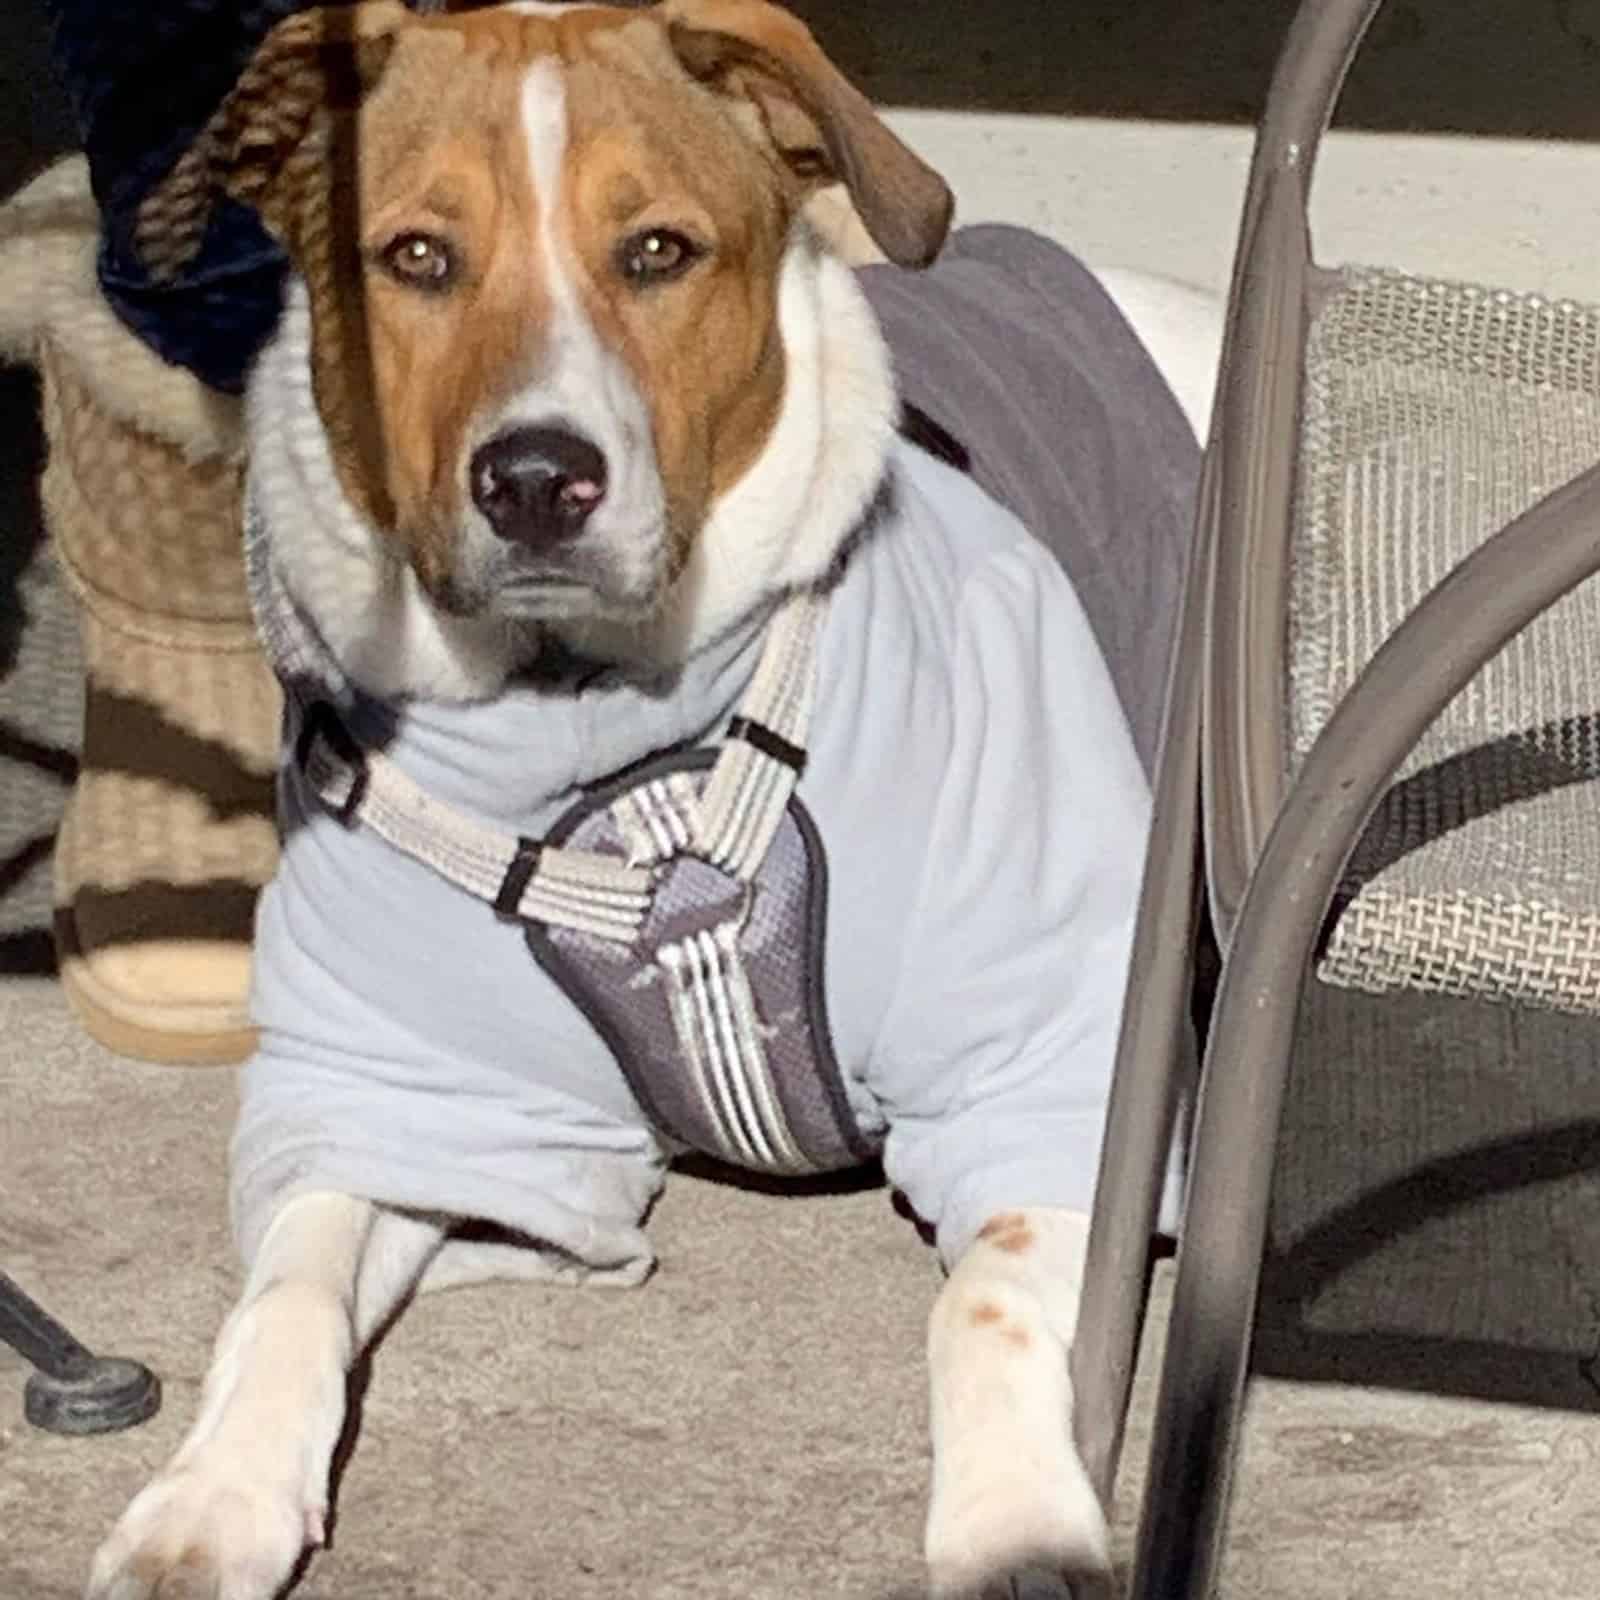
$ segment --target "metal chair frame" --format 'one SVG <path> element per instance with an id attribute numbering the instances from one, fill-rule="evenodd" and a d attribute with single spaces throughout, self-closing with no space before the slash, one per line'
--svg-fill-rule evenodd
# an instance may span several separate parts
<path id="1" fill-rule="evenodd" d="M 1145 873 L 1074 1355 L 1079 1434 L 1095 1485 L 1107 1499 L 1114 1481 L 1146 1296 L 1150 1248 L 1186 1065 L 1193 955 L 1204 891 L 1225 957 L 1205 1048 L 1166 1353 L 1129 1600 L 1200 1600 L 1212 1591 L 1219 1564 L 1241 1419 L 1281 1114 L 1302 990 L 1336 885 L 1371 813 L 1420 736 L 1484 663 L 1548 607 L 1600 568 L 1600 466 L 1543 500 L 1477 549 L 1430 592 L 1373 657 L 1291 778 L 1286 735 L 1286 625 L 1305 332 L 1328 274 L 1314 262 L 1308 208 L 1317 153 L 1350 64 L 1382 0 L 1303 0 L 1279 59 L 1254 152 L 1233 276 L 1218 393 L 1173 661 Z"/>

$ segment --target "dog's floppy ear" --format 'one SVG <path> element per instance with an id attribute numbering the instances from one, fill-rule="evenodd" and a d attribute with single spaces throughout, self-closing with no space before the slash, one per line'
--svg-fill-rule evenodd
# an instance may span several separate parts
<path id="1" fill-rule="evenodd" d="M 779 155 L 800 178 L 820 184 L 842 180 L 870 235 L 891 261 L 904 266 L 925 267 L 936 257 L 949 231 L 953 202 L 947 184 L 886 127 L 865 97 L 833 66 L 799 18 L 764 0 L 663 0 L 661 8 L 676 55 L 690 74 L 706 84 L 751 102 Z"/>
<path id="2" fill-rule="evenodd" d="M 286 242 L 291 223 L 283 202 L 299 167 L 320 153 L 314 134 L 327 125 L 327 114 L 352 110 L 382 74 L 398 31 L 410 14 L 400 0 L 359 1 L 297 12 L 278 24 L 268 35 L 211 121 L 138 210 L 133 239 L 136 252 L 157 282 L 172 277 L 198 253 L 217 198 L 226 194 L 256 209 L 271 232 Z"/>

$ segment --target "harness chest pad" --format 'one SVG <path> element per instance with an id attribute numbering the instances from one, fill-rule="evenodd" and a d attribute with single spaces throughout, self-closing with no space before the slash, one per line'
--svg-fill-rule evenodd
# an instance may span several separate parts
<path id="1" fill-rule="evenodd" d="M 823 965 L 827 910 L 827 862 L 819 832 L 798 795 L 791 793 L 753 874 L 739 875 L 697 853 L 695 818 L 717 752 L 702 749 L 660 757 L 584 797 L 551 829 L 546 843 L 649 865 L 654 876 L 649 908 L 632 939 L 625 942 L 554 924 L 527 922 L 526 939 L 539 964 L 584 1014 L 615 1057 L 643 1110 L 660 1132 L 683 1146 L 750 1170 L 788 1176 L 834 1171 L 860 1164 L 877 1152 L 849 1104 L 828 1026 Z"/>

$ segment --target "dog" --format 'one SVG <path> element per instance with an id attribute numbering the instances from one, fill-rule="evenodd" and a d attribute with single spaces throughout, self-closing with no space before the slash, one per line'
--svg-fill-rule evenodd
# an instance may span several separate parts
<path id="1" fill-rule="evenodd" d="M 137 243 L 156 271 L 191 256 L 221 195 L 255 207 L 294 265 L 282 323 L 250 381 L 251 576 L 264 636 L 296 709 L 281 776 L 285 861 L 260 910 L 256 953 L 261 1052 L 246 1072 L 231 1171 L 247 1284 L 219 1336 L 196 1421 L 171 1463 L 135 1498 L 93 1560 L 90 1600 L 270 1600 L 322 1536 L 351 1363 L 411 1293 L 496 1276 L 635 1284 L 652 1266 L 641 1224 L 670 1156 L 686 1146 L 781 1173 L 843 1165 L 881 1147 L 889 1177 L 931 1226 L 949 1270 L 928 1328 L 933 1469 L 924 1545 L 934 1595 L 975 1595 L 1027 1571 L 1086 1592 L 1109 1574 L 1106 1518 L 1076 1450 L 1069 1366 L 1098 1143 L 1140 872 L 1165 636 L 1125 640 L 1145 709 L 1131 722 L 1073 582 L 980 476 L 1008 450 L 1005 384 L 988 447 L 906 395 L 917 342 L 942 333 L 908 286 L 946 247 L 952 204 L 944 183 L 886 128 L 793 16 L 761 0 L 664 0 L 650 7 L 518 4 L 424 16 L 382 0 L 294 15 L 274 30 L 209 128 L 144 207 Z M 955 245 L 948 294 L 987 315 L 996 282 L 1047 317 L 1040 283 L 1058 277 L 1119 378 L 1078 400 L 1094 417 L 1061 503 L 1131 507 L 1179 540 L 1220 339 L 1217 306 L 1202 293 L 1126 274 L 1094 281 L 1041 241 L 983 232 Z M 711 890 L 736 887 L 731 921 L 662 934 Z M 790 919 L 762 946 L 755 909 L 783 903 Z M 889 264 L 855 273 L 821 235 Z M 779 854 L 812 888 L 760 875 Z M 1024 325 L 1017 360 L 1045 357 Z"/>

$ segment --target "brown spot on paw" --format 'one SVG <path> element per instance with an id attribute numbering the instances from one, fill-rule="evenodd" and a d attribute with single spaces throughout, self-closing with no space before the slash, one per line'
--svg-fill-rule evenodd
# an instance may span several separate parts
<path id="1" fill-rule="evenodd" d="M 1026 1216 L 1019 1212 L 1000 1213 L 989 1220 L 980 1231 L 978 1237 L 1000 1250 L 1014 1254 L 1025 1252 L 1033 1245 L 1035 1236 Z"/>
<path id="2" fill-rule="evenodd" d="M 198 1546 L 189 1546 L 174 1563 L 158 1551 L 144 1552 L 131 1563 L 131 1575 L 146 1587 L 135 1592 L 151 1594 L 155 1600 L 214 1600 L 220 1591 L 220 1577 L 215 1563 L 208 1552 Z"/>
<path id="3" fill-rule="evenodd" d="M 1027 1349 L 1031 1343 L 1031 1336 L 1026 1329 L 1014 1323 L 1007 1323 L 1005 1311 L 993 1301 L 983 1300 L 975 1304 L 968 1313 L 968 1320 L 972 1326 L 994 1328 L 1006 1342 L 1019 1349 Z"/>

